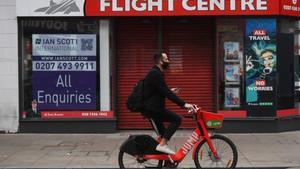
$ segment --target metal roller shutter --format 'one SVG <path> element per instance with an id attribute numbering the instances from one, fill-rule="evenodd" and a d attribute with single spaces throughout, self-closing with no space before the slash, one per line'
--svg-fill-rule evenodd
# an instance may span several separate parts
<path id="1" fill-rule="evenodd" d="M 170 88 L 173 87 L 179 87 L 181 89 L 178 95 L 186 102 L 196 104 L 202 107 L 206 110 L 210 111 L 214 110 L 214 59 L 214 27 L 213 19 L 195 18 L 177 18 L 175 19 L 168 19 L 163 22 L 163 47 L 167 52 L 171 60 L 170 68 L 166 75 L 166 80 Z M 167 107 L 179 114 L 188 113 L 169 101 L 167 101 Z M 190 128 L 195 126 L 195 124 L 192 120 L 184 119 L 181 128 Z"/>
<path id="2" fill-rule="evenodd" d="M 180 19 L 163 19 L 162 30 L 163 49 L 168 53 L 172 63 L 168 72 L 166 72 L 166 80 L 170 87 L 180 87 L 181 89 L 179 96 L 189 103 L 195 103 L 210 111 L 214 109 L 214 95 L 213 91 L 214 87 L 214 69 L 213 64 L 214 60 L 213 47 L 213 24 L 212 20 L 195 18 L 189 19 Z M 134 18 L 126 19 L 122 18 L 118 23 L 117 28 L 118 43 L 117 41 L 117 75 L 118 73 L 117 88 L 118 92 L 117 95 L 118 129 L 136 129 L 151 128 L 150 123 L 141 117 L 139 113 L 134 113 L 127 111 L 125 103 L 128 95 L 131 91 L 133 86 L 139 78 L 141 80 L 153 65 L 152 55 L 157 51 L 158 39 L 157 23 L 155 19 L 142 19 Z M 187 113 L 174 104 L 168 101 L 167 106 L 173 111 L 180 114 Z M 184 119 L 181 128 L 189 128 L 194 127 L 194 123 L 190 120 Z"/>
<path id="3" fill-rule="evenodd" d="M 117 100 L 118 122 L 117 127 L 120 129 L 129 129 L 150 127 L 150 123 L 141 117 L 140 113 L 135 113 L 129 112 L 126 108 L 126 100 L 132 89 L 137 80 L 142 79 L 153 65 L 153 55 L 157 49 L 157 25 L 156 20 L 152 19 L 144 18 L 130 18 L 124 19 L 124 18 L 117 22 L 117 66 Z"/>

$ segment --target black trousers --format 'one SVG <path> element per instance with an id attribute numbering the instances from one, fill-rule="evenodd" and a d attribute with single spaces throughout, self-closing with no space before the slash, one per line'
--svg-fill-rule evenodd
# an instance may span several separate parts
<path id="1" fill-rule="evenodd" d="M 172 137 L 181 124 L 182 120 L 182 119 L 180 116 L 173 112 L 167 109 L 164 110 L 164 111 L 149 117 L 150 122 L 157 133 L 159 135 L 168 140 Z M 163 123 L 164 122 L 168 122 L 170 123 L 166 129 Z"/>

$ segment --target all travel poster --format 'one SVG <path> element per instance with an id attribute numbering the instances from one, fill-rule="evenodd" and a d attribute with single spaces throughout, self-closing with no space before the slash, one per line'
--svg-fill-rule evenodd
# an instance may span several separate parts
<path id="1" fill-rule="evenodd" d="M 266 117 L 275 115 L 276 85 L 277 63 L 276 31 L 276 19 L 248 19 L 246 22 L 246 33 L 245 50 L 246 70 L 245 74 L 246 84 L 246 104 L 247 108 L 248 116 L 262 116 Z"/>

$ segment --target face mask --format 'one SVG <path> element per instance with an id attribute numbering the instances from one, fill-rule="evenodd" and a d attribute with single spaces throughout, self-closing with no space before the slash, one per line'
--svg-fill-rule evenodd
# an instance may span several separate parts
<path id="1" fill-rule="evenodd" d="M 168 69 L 169 67 L 169 63 L 167 62 L 163 62 L 162 67 L 164 69 Z"/>

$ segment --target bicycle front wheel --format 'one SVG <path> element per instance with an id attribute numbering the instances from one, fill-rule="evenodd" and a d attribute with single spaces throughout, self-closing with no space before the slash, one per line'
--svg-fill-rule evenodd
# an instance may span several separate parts
<path id="1" fill-rule="evenodd" d="M 154 160 L 156 159 L 151 160 L 147 160 L 142 157 L 144 156 L 133 156 L 123 151 L 120 151 L 119 153 L 118 160 L 120 169 L 127 169 L 144 168 L 161 169 L 162 167 L 163 161 L 161 160 Z"/>
<path id="2" fill-rule="evenodd" d="M 228 138 L 224 136 L 220 135 L 215 135 L 211 137 L 211 139 L 212 143 L 216 150 L 219 158 L 217 160 L 214 156 L 206 140 L 204 140 L 200 143 L 196 149 L 194 160 L 197 169 L 206 168 L 228 168 L 232 169 L 236 166 L 238 159 L 238 153 L 236 147 L 232 141 Z"/>

